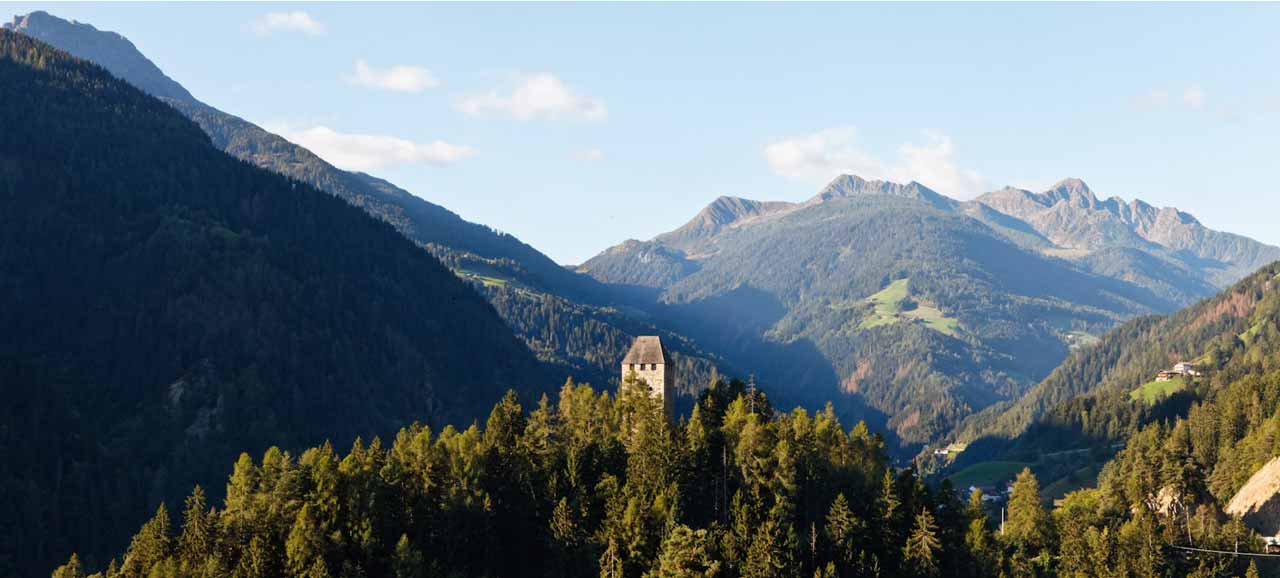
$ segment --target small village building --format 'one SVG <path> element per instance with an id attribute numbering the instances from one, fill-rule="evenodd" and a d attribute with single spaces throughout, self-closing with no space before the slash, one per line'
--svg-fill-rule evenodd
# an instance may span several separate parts
<path id="1" fill-rule="evenodd" d="M 969 487 L 968 493 L 971 494 L 975 491 L 980 491 L 982 496 L 982 501 L 985 503 L 994 503 L 1004 501 L 1004 496 L 1001 495 L 995 486 L 989 485 L 974 485 Z"/>
<path id="2" fill-rule="evenodd" d="M 664 412 L 668 419 L 674 421 L 674 393 L 676 385 L 676 375 L 674 362 L 658 336 L 638 336 L 623 360 L 621 366 L 621 378 L 624 382 L 629 375 L 634 374 L 636 378 L 643 380 L 648 385 L 651 395 L 661 400 Z"/>
<path id="3" fill-rule="evenodd" d="M 1197 377 L 1201 375 L 1194 364 L 1186 362 L 1179 362 L 1170 369 L 1163 370 L 1157 373 L 1155 381 L 1160 382 L 1167 382 L 1178 378 Z"/>

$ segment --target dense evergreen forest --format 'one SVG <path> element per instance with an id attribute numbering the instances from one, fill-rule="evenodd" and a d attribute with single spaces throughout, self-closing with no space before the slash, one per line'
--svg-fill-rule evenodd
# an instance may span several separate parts
<path id="1" fill-rule="evenodd" d="M 700 392 L 687 417 L 668 423 L 641 381 L 602 391 L 569 381 L 554 400 L 544 393 L 555 378 L 524 344 L 546 359 L 605 376 L 630 332 L 654 328 L 607 308 L 574 303 L 519 283 L 487 282 L 478 265 L 521 268 L 520 262 L 438 250 L 432 253 L 342 199 L 225 154 L 190 119 L 94 66 L 18 34 L 0 30 L 0 396 L 0 575 L 139 577 L 583 576 L 624 577 L 1256 576 L 1280 571 L 1263 559 L 1209 551 L 1260 553 L 1262 539 L 1223 508 L 1251 475 L 1280 452 L 1280 264 L 1269 266 L 1214 298 L 1165 318 L 1139 317 L 1072 355 L 1022 402 L 1005 404 L 968 422 L 980 438 L 960 458 L 1023 457 L 1037 465 L 1018 474 L 1002 510 L 915 467 L 891 467 L 888 442 L 865 423 L 843 424 L 834 406 L 811 413 L 735 380 L 720 380 L 692 346 L 680 363 L 687 393 Z M 1010 358 L 963 331 L 1019 340 L 1013 324 L 1075 307 L 1001 298 L 991 287 L 1079 280 L 1078 270 L 1017 282 L 1015 269 L 992 269 L 1006 284 L 946 268 L 975 244 L 989 249 L 986 230 L 951 215 L 913 210 L 909 267 L 886 252 L 884 275 L 849 276 L 844 287 L 805 284 L 799 267 L 848 272 L 839 258 L 799 262 L 763 273 L 775 295 L 751 292 L 738 273 L 750 262 L 744 249 L 726 252 L 701 281 L 676 287 L 705 306 L 702 318 L 677 300 L 653 309 L 688 314 L 690 333 L 710 333 L 710 317 L 753 303 L 712 341 L 744 354 L 767 353 L 737 330 L 771 327 L 815 348 L 786 354 L 809 361 L 818 346 L 855 360 L 887 355 L 904 387 L 878 386 L 868 398 L 916 412 L 906 430 L 930 440 L 971 409 L 1020 391 L 1014 376 L 984 374 L 971 366 L 1012 368 Z M 1040 460 L 1065 448 L 1102 467 L 1095 487 L 1076 491 L 1051 508 L 1038 481 L 1081 464 Z M 1126 293 L 1078 294 L 1070 286 L 1054 289 L 1065 303 L 1090 304 L 1089 318 L 1041 327 L 1043 334 L 1110 324 L 1104 301 Z M 904 200 L 876 198 L 837 205 L 889 230 Z M 1203 374 L 1149 392 L 1151 375 L 1177 361 L 1193 361 Z M 863 326 L 869 316 L 899 316 L 944 304 L 941 319 Z M 784 312 L 778 299 L 817 295 L 822 308 Z M 865 351 L 841 332 L 853 328 L 892 347 Z M 894 287 L 903 296 L 871 304 L 862 295 Z M 970 378 L 946 382 L 933 370 L 949 367 Z M 781 236 L 755 250 L 792 248 Z M 840 383 L 855 391 L 873 384 L 857 377 Z M 472 279 L 494 305 L 453 273 Z M 1009 317 L 979 315 L 994 306 Z M 797 238 L 816 247 L 823 235 Z"/>
<path id="2" fill-rule="evenodd" d="M 394 431 L 416 419 L 464 423 L 480 417 L 511 387 L 533 400 L 565 379 L 540 364 L 484 299 L 428 253 L 356 207 L 295 180 L 254 167 L 215 149 L 199 127 L 172 108 L 92 65 L 17 33 L 0 31 L 0 300 L 0 463 L 0 575 L 41 573 L 70 546 L 90 555 L 118 549 L 145 515 L 141 510 L 224 476 L 223 463 L 246 450 L 259 451 L 274 443 L 294 447 Z"/>
<path id="3" fill-rule="evenodd" d="M 529 412 L 511 394 L 493 408 L 483 429 L 415 426 L 401 430 L 390 444 L 356 442 L 344 457 L 326 443 L 295 456 L 272 447 L 259 460 L 242 454 L 227 482 L 225 502 L 215 505 L 196 487 L 176 514 L 161 506 L 117 559 L 89 566 L 74 556 L 54 573 L 55 578 L 78 578 L 95 569 L 103 577 L 236 576 L 358 577 L 363 576 L 771 577 L 1110 576 L 1255 576 L 1259 572 L 1246 558 L 1212 554 L 1185 555 L 1165 545 L 1182 543 L 1183 517 L 1154 511 L 1135 483 L 1074 494 L 1052 514 L 1042 502 L 1036 477 L 1026 470 L 1015 481 L 1002 528 L 989 515 L 978 492 L 965 501 L 948 485 L 926 486 L 914 471 L 889 468 L 882 439 L 860 423 L 847 432 L 831 411 L 777 413 L 764 395 L 724 380 L 705 390 L 689 419 L 670 425 L 644 383 L 629 378 L 617 396 L 567 382 L 554 404 L 545 398 Z M 1189 525 L 1197 547 L 1255 551 L 1261 541 L 1236 520 L 1223 521 L 1201 507 Z"/>
<path id="4" fill-rule="evenodd" d="M 1149 317 L 1133 320 L 1103 337 L 1098 345 L 1075 353 L 1023 399 L 1000 411 L 977 416 L 956 434 L 958 439 L 971 442 L 951 469 L 990 459 L 1038 462 L 1046 454 L 1088 449 L 1090 453 L 1042 469 L 1040 473 L 1053 479 L 1090 465 L 1105 462 L 1113 452 L 1099 450 L 1119 445 L 1144 428 L 1173 426 L 1177 419 L 1193 423 L 1193 430 L 1213 437 L 1202 441 L 1203 448 L 1200 469 L 1213 471 L 1219 458 L 1233 461 L 1230 470 L 1257 470 L 1266 454 L 1280 453 L 1280 447 L 1255 448 L 1252 452 L 1224 451 L 1262 428 L 1275 413 L 1275 398 L 1270 392 L 1280 378 L 1280 281 L 1280 264 L 1273 264 L 1241 281 L 1219 295 L 1164 318 Z M 1153 399 L 1137 400 L 1133 392 L 1152 385 L 1153 375 L 1179 361 L 1196 362 L 1205 375 Z M 1236 472 L 1233 483 L 1219 486 L 1217 497 L 1226 500 L 1243 481 Z M 1222 421 L 1211 428 L 1203 423 L 1209 419 Z"/>

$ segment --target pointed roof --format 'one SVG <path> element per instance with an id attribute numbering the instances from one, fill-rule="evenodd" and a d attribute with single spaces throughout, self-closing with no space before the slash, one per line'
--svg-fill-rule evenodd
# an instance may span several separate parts
<path id="1" fill-rule="evenodd" d="M 636 364 L 640 363 L 649 364 L 664 364 L 668 362 L 669 357 L 658 336 L 638 336 L 623 360 L 622 364 Z"/>

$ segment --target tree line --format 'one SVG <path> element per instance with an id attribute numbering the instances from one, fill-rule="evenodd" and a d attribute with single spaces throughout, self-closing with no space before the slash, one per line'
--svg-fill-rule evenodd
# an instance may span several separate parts
<path id="1" fill-rule="evenodd" d="M 670 424 L 643 382 L 630 376 L 615 395 L 568 381 L 553 404 L 546 396 L 528 412 L 511 393 L 495 405 L 483 427 L 404 427 L 390 444 L 357 441 L 345 456 L 326 443 L 295 455 L 273 447 L 257 460 L 245 454 L 235 463 L 222 504 L 212 505 L 197 486 L 175 517 L 162 504 L 122 554 L 90 577 L 327 577 L 598 576 L 604 578 L 738 577 L 1190 576 L 1164 549 L 1160 513 L 1145 508 L 1142 501 L 1110 511 L 1097 491 L 1078 493 L 1054 513 L 1044 506 L 1034 474 L 1025 470 L 1016 480 L 1002 525 L 993 521 L 978 492 L 963 502 L 947 483 L 932 487 L 911 469 L 890 468 L 881 437 L 860 423 L 846 431 L 831 410 L 776 412 L 766 396 L 735 381 L 719 381 L 703 392 L 689 418 Z M 1223 558 L 1192 568 L 1200 576 L 1234 576 L 1250 570 L 1237 560 Z M 1247 549 L 1257 540 L 1236 522 L 1219 529 L 1220 542 L 1231 536 Z M 53 573 L 54 578 L 81 578 L 89 569 L 75 555 Z M 1113 525 L 1105 517 L 1134 508 Z"/>

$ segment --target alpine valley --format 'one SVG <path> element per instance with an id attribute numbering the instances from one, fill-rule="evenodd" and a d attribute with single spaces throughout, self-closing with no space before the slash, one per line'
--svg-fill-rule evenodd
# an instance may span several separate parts
<path id="1" fill-rule="evenodd" d="M 1079 179 L 1067 179 L 1041 193 L 1006 188 L 961 203 L 917 183 L 899 184 L 840 175 L 806 203 L 763 202 L 731 197 L 718 198 L 682 227 L 648 241 L 629 241 L 605 251 L 577 268 L 607 284 L 632 286 L 668 312 L 674 327 L 705 346 L 813 405 L 831 397 L 853 399 L 869 406 L 860 416 L 887 427 L 904 447 L 937 441 L 969 414 L 1016 400 L 1050 373 L 1073 348 L 1094 344 L 1105 331 L 1134 316 L 1170 312 L 1209 295 L 1280 256 L 1280 250 L 1237 235 L 1208 230 L 1191 216 L 1171 208 L 1156 209 L 1140 201 L 1101 200 Z"/>
<path id="2" fill-rule="evenodd" d="M 1040 191 L 1005 188 L 960 201 L 918 182 L 897 183 L 840 174 L 805 202 L 763 201 L 721 195 L 676 230 L 610 247 L 578 266 L 562 266 L 536 249 L 372 175 L 339 169 L 301 146 L 197 99 L 118 34 L 34 11 L 0 28 L 0 396 L 0 576 L 140 577 L 751 576 L 1236 576 L 1259 569 L 1234 553 L 1262 551 L 1265 532 L 1280 529 L 1280 265 L 1280 248 L 1205 226 L 1181 210 L 1099 195 L 1072 177 Z M 675 397 L 673 420 L 635 372 L 635 366 Z M 991 502 L 1009 506 L 997 533 Z M 181 530 L 171 527 L 169 511 L 183 505 Z M 1216 557 L 1194 558 L 1177 549 L 1195 546 Z"/>

